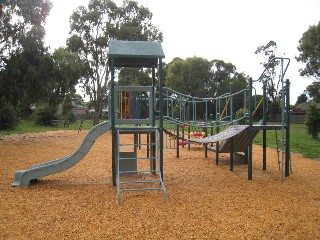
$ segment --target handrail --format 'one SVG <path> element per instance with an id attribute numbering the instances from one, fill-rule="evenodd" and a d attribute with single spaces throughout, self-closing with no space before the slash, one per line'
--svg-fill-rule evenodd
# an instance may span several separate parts
<path id="1" fill-rule="evenodd" d="M 287 63 L 287 67 L 286 65 L 285 69 L 283 73 L 283 77 L 284 76 L 288 68 L 290 63 L 290 59 L 289 58 L 281 57 L 275 57 L 271 59 L 268 64 L 265 68 L 263 72 L 261 74 L 257 80 L 253 80 L 253 82 L 261 81 L 262 77 L 263 77 L 265 72 L 266 72 L 270 65 L 272 63 L 277 60 L 285 60 L 289 61 Z"/>

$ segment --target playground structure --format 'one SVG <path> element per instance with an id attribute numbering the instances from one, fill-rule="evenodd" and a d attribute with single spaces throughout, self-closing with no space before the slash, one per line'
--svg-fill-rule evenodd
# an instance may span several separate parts
<path id="1" fill-rule="evenodd" d="M 258 131 L 263 131 L 263 170 L 266 170 L 266 130 L 281 130 L 281 163 L 282 181 L 284 176 L 289 176 L 290 162 L 290 144 L 289 140 L 290 132 L 289 85 L 289 81 L 284 82 L 284 76 L 289 64 L 290 60 L 286 58 L 275 58 L 274 61 L 281 61 L 281 71 L 280 80 L 282 84 L 282 125 L 267 125 L 267 103 L 266 82 L 263 83 L 263 100 L 257 104 L 253 94 L 253 80 L 249 80 L 249 87 L 233 94 L 230 86 L 230 93 L 214 98 L 200 98 L 188 96 L 163 87 L 163 76 L 162 61 L 164 54 L 160 43 L 139 41 L 114 41 L 109 42 L 109 58 L 111 74 L 111 82 L 109 96 L 109 122 L 102 123 L 94 127 L 89 131 L 80 147 L 69 156 L 52 161 L 36 165 L 26 170 L 17 171 L 12 186 L 26 186 L 38 178 L 63 171 L 73 166 L 83 158 L 100 135 L 110 130 L 112 135 L 112 184 L 117 187 L 117 199 L 120 204 L 122 192 L 150 190 L 162 190 L 166 201 L 166 190 L 163 177 L 163 160 L 164 140 L 166 145 L 173 140 L 171 148 L 175 148 L 179 158 L 179 146 L 188 145 L 189 150 L 191 143 L 203 144 L 205 149 L 205 156 L 208 157 L 208 150 L 216 151 L 216 164 L 218 164 L 220 152 L 230 152 L 230 170 L 233 171 L 233 159 L 235 154 L 239 152 L 244 153 L 248 167 L 248 179 L 252 180 L 252 141 Z M 152 68 L 152 86 L 118 86 L 115 81 L 115 69 L 123 67 Z M 243 100 L 243 109 L 244 115 L 236 119 L 234 109 L 234 99 L 240 96 Z M 253 115 L 261 104 L 263 108 L 262 124 L 253 125 Z M 139 153 L 136 149 L 146 147 L 146 155 Z M 196 112 L 200 105 L 204 110 L 200 117 Z M 128 135 L 133 136 L 133 142 L 127 143 Z M 197 133 L 197 138 L 191 139 L 192 133 Z M 156 81 L 156 68 L 158 68 L 158 81 Z M 246 125 L 239 125 L 242 121 Z M 283 66 L 286 60 L 287 65 Z M 260 78 L 254 82 L 262 80 Z M 165 137 L 162 133 L 167 133 Z"/>
<path id="2" fill-rule="evenodd" d="M 72 153 L 68 156 L 51 161 L 35 165 L 26 170 L 20 170 L 15 173 L 14 181 L 11 186 L 28 186 L 32 181 L 36 181 L 39 178 L 61 172 L 66 170 L 77 164 L 89 151 L 93 145 L 96 139 L 104 133 L 110 130 L 110 126 L 109 122 L 104 122 L 95 126 L 88 132 L 83 141 L 81 145 Z"/>
<path id="3" fill-rule="evenodd" d="M 266 68 L 257 80 L 249 80 L 248 88 L 237 92 L 232 92 L 232 84 L 230 87 L 230 92 L 215 98 L 198 98 L 182 94 L 167 88 L 164 89 L 164 102 L 165 114 L 164 132 L 167 133 L 165 139 L 165 148 L 175 149 L 177 159 L 180 153 L 179 148 L 188 145 L 189 151 L 191 144 L 195 143 L 204 145 L 205 153 L 205 157 L 208 157 L 208 150 L 212 150 L 216 153 L 215 158 L 216 165 L 219 163 L 219 153 L 230 153 L 230 171 L 233 171 L 234 156 L 235 157 L 248 164 L 248 179 L 252 180 L 252 141 L 259 131 L 263 131 L 263 164 L 262 169 L 266 171 L 266 137 L 267 131 L 275 131 L 277 138 L 278 162 L 281 173 L 281 180 L 284 181 L 284 176 L 289 176 L 291 167 L 290 162 L 290 89 L 289 80 L 284 80 L 285 74 L 290 62 L 289 58 L 275 58 L 271 61 L 279 61 L 279 81 L 281 84 L 281 124 L 277 125 L 273 125 L 267 124 L 268 101 L 267 94 L 267 81 L 262 81 Z M 252 84 L 262 82 L 262 88 L 263 94 L 262 98 L 258 101 L 256 91 Z M 257 113 L 259 108 L 262 108 L 262 115 L 258 124 L 253 125 L 253 118 Z M 235 101 L 244 103 L 236 109 L 234 105 Z M 197 116 L 197 108 L 202 108 L 202 116 Z M 241 109 L 244 115 L 236 117 L 236 112 Z M 194 135 L 194 129 L 196 129 L 198 137 L 193 139 Z M 281 131 L 279 141 L 277 131 Z"/>
<path id="4" fill-rule="evenodd" d="M 12 186 L 26 186 L 41 177 L 64 171 L 79 162 L 87 153 L 95 141 L 101 134 L 111 130 L 112 134 L 112 182 L 115 187 L 117 184 L 117 199 L 120 204 L 120 193 L 129 191 L 154 190 L 161 190 L 164 194 L 164 202 L 166 199 L 166 191 L 163 180 L 163 130 L 162 94 L 163 80 L 162 59 L 164 55 L 161 44 L 156 42 L 136 41 L 115 41 L 109 41 L 109 59 L 111 75 L 111 85 L 109 95 L 109 122 L 102 123 L 92 128 L 85 137 L 80 147 L 73 153 L 69 156 L 52 161 L 36 165 L 26 170 L 21 170 L 16 172 Z M 122 67 L 151 68 L 153 81 L 152 86 L 131 87 L 120 86 L 116 86 L 115 79 L 115 68 L 120 68 Z M 158 102 L 158 111 L 159 123 L 156 127 L 155 91 L 156 85 L 160 95 Z M 137 153 L 137 147 L 143 146 L 147 147 L 147 153 L 145 157 Z M 125 140 L 127 135 L 134 135 L 134 141 L 128 144 Z M 140 138 L 138 143 L 138 137 L 145 134 L 147 141 L 146 143 L 142 143 Z M 142 179 L 132 178 L 134 179 L 127 178 L 128 175 L 142 176 Z M 159 81 L 156 84 L 156 68 L 158 68 Z M 146 168 L 146 164 L 138 164 L 138 162 L 149 162 L 149 167 Z M 141 111 L 142 105 L 147 107 L 145 112 Z"/>

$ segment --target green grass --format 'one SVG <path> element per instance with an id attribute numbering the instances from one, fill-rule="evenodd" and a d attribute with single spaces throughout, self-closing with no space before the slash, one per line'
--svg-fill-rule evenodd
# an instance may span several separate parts
<path id="1" fill-rule="evenodd" d="M 307 135 L 305 125 L 303 124 L 291 124 L 291 139 L 290 137 L 291 145 L 290 143 L 291 152 L 303 155 L 303 156 L 311 158 L 320 158 L 320 140 L 313 140 L 310 135 Z M 10 130 L 0 131 L 0 135 L 7 134 L 17 134 L 33 132 L 40 132 L 60 130 L 78 130 L 80 125 L 80 120 L 73 123 L 68 127 L 64 127 L 62 122 L 57 126 L 42 126 L 36 125 L 30 120 L 22 120 L 16 129 Z M 276 148 L 276 136 L 275 131 L 267 131 L 267 146 L 272 148 Z M 92 126 L 92 122 L 89 120 L 85 120 L 81 130 L 89 130 Z M 262 145 L 262 132 L 261 130 L 254 140 L 254 144 Z M 278 139 L 282 138 L 281 137 L 281 131 L 278 131 Z M 273 124 L 279 124 L 278 122 Z"/>
<path id="2" fill-rule="evenodd" d="M 18 134 L 34 132 L 44 132 L 48 131 L 67 130 L 78 130 L 80 125 L 80 120 L 70 124 L 69 127 L 64 127 L 64 123 L 62 121 L 59 125 L 55 126 L 48 126 L 36 125 L 33 121 L 29 120 L 21 120 L 17 128 L 13 130 L 0 130 L 0 135 L 14 134 Z M 85 120 L 82 127 L 82 130 L 87 130 L 91 128 L 92 126 L 92 121 L 88 120 Z"/>
<path id="3" fill-rule="evenodd" d="M 312 137 L 306 133 L 306 128 L 304 124 L 291 124 L 290 127 L 291 132 L 290 137 L 290 151 L 294 153 L 301 154 L 306 157 L 311 158 L 320 158 L 320 140 L 316 140 L 312 139 Z M 267 131 L 267 146 L 272 148 L 276 148 L 276 136 L 275 131 Z M 261 130 L 254 140 L 254 144 L 262 145 L 262 132 Z M 278 131 L 278 138 L 280 141 L 281 137 L 281 131 Z M 276 124 L 280 124 L 278 123 L 273 123 Z M 280 144 L 279 147 L 281 148 Z"/>

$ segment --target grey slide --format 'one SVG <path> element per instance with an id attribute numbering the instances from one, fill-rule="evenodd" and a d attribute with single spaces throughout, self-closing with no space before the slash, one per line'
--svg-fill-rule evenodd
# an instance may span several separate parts
<path id="1" fill-rule="evenodd" d="M 62 158 L 47 162 L 35 165 L 26 170 L 22 170 L 16 171 L 14 178 L 14 183 L 13 181 L 12 186 L 28 186 L 32 180 L 35 180 L 39 178 L 61 172 L 66 170 L 77 164 L 81 160 L 82 160 L 89 151 L 98 137 L 104 133 L 110 130 L 110 122 L 104 122 L 95 126 L 88 132 L 83 141 L 81 145 L 74 152 L 67 156 Z"/>

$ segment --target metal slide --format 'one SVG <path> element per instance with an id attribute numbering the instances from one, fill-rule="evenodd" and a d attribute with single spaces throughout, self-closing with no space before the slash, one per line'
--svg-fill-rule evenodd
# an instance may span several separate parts
<path id="1" fill-rule="evenodd" d="M 61 172 L 66 170 L 77 164 L 81 160 L 82 160 L 89 151 L 98 137 L 104 133 L 110 130 L 110 122 L 104 122 L 95 126 L 88 132 L 83 141 L 81 145 L 74 152 L 67 156 L 59 159 L 39 164 L 33 166 L 26 170 L 20 170 L 15 173 L 14 181 L 11 186 L 28 186 L 32 180 L 35 180 L 39 178 Z"/>

